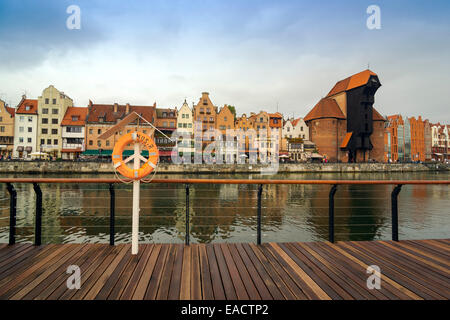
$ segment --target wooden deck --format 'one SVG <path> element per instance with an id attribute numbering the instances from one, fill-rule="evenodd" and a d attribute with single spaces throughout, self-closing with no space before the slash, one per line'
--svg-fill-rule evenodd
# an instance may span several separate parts
<path id="1" fill-rule="evenodd" d="M 450 240 L 438 240 L 406 241 L 340 242 L 333 244 L 326 242 L 300 243 L 268 243 L 258 246 L 251 244 L 205 244 L 188 246 L 169 244 L 141 244 L 138 256 L 131 256 L 131 245 L 73 244 L 35 246 L 28 244 L 18 244 L 11 247 L 0 243 L 0 299 L 249 299 L 350 299 L 450 299 Z M 369 290 L 365 284 L 369 275 L 365 271 L 370 264 L 379 266 L 382 274 L 380 290 Z M 69 290 L 65 284 L 69 276 L 66 272 L 68 265 L 78 265 L 81 270 L 81 289 Z"/>

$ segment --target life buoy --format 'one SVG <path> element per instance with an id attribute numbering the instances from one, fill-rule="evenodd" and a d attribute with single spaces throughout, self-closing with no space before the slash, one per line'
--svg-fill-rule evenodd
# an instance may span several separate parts
<path id="1" fill-rule="evenodd" d="M 112 159 L 114 167 L 118 172 L 124 176 L 134 180 L 138 180 L 148 175 L 155 169 L 158 162 L 159 152 L 153 140 L 153 139 L 142 133 L 137 131 L 135 132 L 131 132 L 121 137 L 117 142 L 114 147 L 112 155 Z M 129 168 L 124 161 L 122 156 L 123 152 L 128 144 L 133 143 L 139 143 L 145 147 L 148 151 L 149 155 L 147 161 L 137 170 Z"/>

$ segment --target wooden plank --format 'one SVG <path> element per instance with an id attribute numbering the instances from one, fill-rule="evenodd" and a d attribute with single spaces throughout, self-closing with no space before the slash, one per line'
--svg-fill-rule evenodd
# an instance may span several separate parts
<path id="1" fill-rule="evenodd" d="M 394 293 L 393 289 L 398 291 L 400 293 L 407 295 L 410 299 L 421 300 L 423 299 L 421 297 L 400 285 L 398 283 L 386 276 L 384 276 L 384 285 L 381 290 L 385 289 L 390 292 Z M 341 254 L 345 256 L 354 262 L 362 267 L 364 271 L 366 270 L 369 265 L 361 261 L 340 247 L 335 245 L 333 246 L 327 242 L 326 245 L 333 248 L 336 252 Z M 385 294 L 389 294 L 386 291 Z"/>
<path id="2" fill-rule="evenodd" d="M 305 282 L 312 290 L 317 297 L 318 298 L 324 300 L 329 300 L 331 299 L 329 295 L 313 281 L 309 275 L 283 250 L 282 251 L 281 247 L 277 245 L 279 244 L 273 243 L 272 246 L 277 252 L 281 257 L 281 258 L 285 260 L 293 270 L 303 278 Z"/>
<path id="3" fill-rule="evenodd" d="M 169 246 L 168 255 L 165 263 L 162 268 L 163 269 L 162 274 L 161 281 L 161 285 L 159 286 L 156 298 L 158 300 L 167 300 L 168 298 L 169 291 L 171 278 L 172 277 L 173 269 L 175 258 L 177 252 L 177 248 L 175 245 L 171 244 Z"/>
<path id="4" fill-rule="evenodd" d="M 57 299 L 63 292 L 68 290 L 67 285 L 67 280 L 69 276 L 64 269 L 58 276 L 58 277 L 43 290 L 33 290 L 25 297 L 28 299 L 44 300 L 49 298 L 49 296 L 53 294 L 53 299 Z M 81 254 L 70 263 L 79 266 L 81 273 L 81 282 L 82 284 L 84 272 L 87 268 L 101 253 L 105 251 L 106 247 L 100 244 L 96 244 L 94 245 L 88 245 L 89 251 L 84 254 Z"/>
<path id="5" fill-rule="evenodd" d="M 170 246 L 168 245 L 162 245 L 160 253 L 157 258 L 156 263 L 153 269 L 150 280 L 147 287 L 144 299 L 149 300 L 156 300 L 159 288 L 167 258 Z"/>
<path id="6" fill-rule="evenodd" d="M 448 262 L 450 259 L 450 250 L 446 250 L 439 245 L 435 245 L 434 243 L 427 241 L 419 241 L 421 242 L 415 241 L 402 241 L 402 243 L 407 243 L 411 245 L 416 247 L 420 247 L 424 248 L 430 253 L 437 256 L 447 260 Z"/>
<path id="7" fill-rule="evenodd" d="M 190 300 L 191 298 L 191 262 L 192 264 L 191 246 L 186 246 L 184 247 L 183 256 L 181 276 L 181 283 L 179 299 L 182 300 Z"/>
<path id="8" fill-rule="evenodd" d="M 214 299 L 212 280 L 206 250 L 206 248 L 204 244 L 200 244 L 198 245 L 199 253 L 200 264 L 202 291 L 202 298 L 205 300 L 210 300 Z"/>
<path id="9" fill-rule="evenodd" d="M 85 244 L 83 245 L 76 246 L 68 250 L 64 256 L 60 259 L 56 261 L 52 261 L 52 264 L 42 268 L 44 271 L 37 276 L 33 277 L 33 280 L 27 284 L 27 286 L 16 292 L 10 299 L 21 299 L 25 297 L 29 292 L 36 288 L 44 288 L 54 280 L 58 275 L 62 271 L 67 271 L 67 261 L 69 260 L 75 255 L 79 253 L 85 253 L 88 248 Z"/>
<path id="10" fill-rule="evenodd" d="M 219 245 L 217 244 L 212 244 L 212 247 L 214 251 L 219 269 L 220 274 L 222 281 L 223 287 L 225 294 L 227 300 L 236 300 L 237 298 L 237 294 L 233 285 L 232 279 L 228 270 L 226 262 L 221 249 Z M 242 295 L 246 295 L 245 290 L 242 294 Z"/>
<path id="11" fill-rule="evenodd" d="M 316 264 L 323 272 L 327 274 L 344 290 L 349 293 L 352 298 L 359 300 L 364 300 L 369 297 L 365 294 L 361 287 L 357 285 L 354 281 L 343 273 L 340 269 L 336 267 L 334 263 L 325 259 L 318 253 L 307 246 L 304 246 L 300 243 L 290 243 L 291 247 L 295 247 L 299 251 L 303 253 L 311 262 Z"/>
<path id="12" fill-rule="evenodd" d="M 251 277 L 235 245 L 229 244 L 223 244 L 223 250 L 225 256 L 225 249 L 230 253 L 245 287 L 245 288 L 250 300 L 261 300 L 261 297 L 254 283 L 254 281 Z M 268 292 L 267 293 L 268 297 L 272 298 Z M 265 287 L 261 280 L 261 284 Z"/>
<path id="13" fill-rule="evenodd" d="M 177 300 L 180 298 L 181 280 L 183 265 L 184 245 L 182 244 L 175 245 L 176 250 L 173 267 L 172 276 L 170 282 L 168 297 L 169 300 Z"/>
<path id="14" fill-rule="evenodd" d="M 143 260 L 147 261 L 153 246 L 152 244 L 141 244 L 140 249 L 137 256 L 132 256 L 127 265 L 125 269 L 116 283 L 110 294 L 108 295 L 107 300 L 118 300 L 124 292 L 128 283 L 129 283 L 134 273 L 138 273 L 141 271 L 135 271 Z M 132 284 L 134 285 L 137 283 L 135 282 Z"/>
<path id="15" fill-rule="evenodd" d="M 238 269 L 232 257 L 228 247 L 225 243 L 218 245 L 221 251 L 230 275 L 233 286 L 236 293 L 236 298 L 242 300 L 248 300 L 250 299 L 244 284 L 239 274 Z M 228 294 L 227 297 L 228 299 Z"/>
<path id="16" fill-rule="evenodd" d="M 282 299 L 283 297 L 281 293 L 273 283 L 271 280 L 262 278 L 258 271 L 260 269 L 260 265 L 255 266 L 251 260 L 251 259 L 247 254 L 241 244 L 235 244 L 235 247 L 240 257 L 245 265 L 247 270 L 255 285 L 261 298 L 264 300 Z"/>
<path id="17" fill-rule="evenodd" d="M 349 279 L 349 283 L 361 294 L 365 296 L 366 298 L 371 300 L 375 299 L 382 300 L 388 300 L 389 298 L 385 293 L 378 290 L 368 290 L 366 282 L 367 280 L 366 273 L 365 275 L 366 269 L 362 270 L 360 265 L 357 264 L 342 255 L 337 254 L 332 250 L 328 250 L 328 246 L 325 246 L 318 243 L 303 243 L 302 245 L 309 247 L 312 250 L 318 253 L 322 257 L 333 264 L 333 267 L 341 272 Z M 391 294 L 392 300 L 397 298 Z"/>
<path id="18" fill-rule="evenodd" d="M 267 288 L 275 300 L 283 300 L 291 294 L 282 289 L 280 289 L 280 284 L 276 283 L 267 270 L 263 264 L 258 258 L 253 250 L 249 246 L 248 244 L 239 244 L 245 251 L 249 258 L 253 263 L 259 275 L 263 280 Z"/>
<path id="19" fill-rule="evenodd" d="M 408 243 L 400 242 L 399 241 L 396 245 L 411 253 L 419 256 L 430 261 L 442 266 L 448 270 L 448 269 L 450 265 L 450 261 L 448 256 L 440 257 L 439 254 L 436 254 L 425 247 L 420 246 L 412 245 Z"/>
<path id="20" fill-rule="evenodd" d="M 202 289 L 201 276 L 199 252 L 199 246 L 197 245 L 191 245 L 191 290 L 190 295 L 191 293 L 191 299 L 196 300 L 201 300 L 202 298 Z"/>
<path id="21" fill-rule="evenodd" d="M 426 299 L 443 299 L 444 297 L 439 294 L 439 290 L 434 289 L 440 285 L 430 280 L 428 275 L 423 275 L 417 272 L 412 268 L 405 264 L 401 263 L 397 256 L 386 254 L 369 245 L 370 243 L 361 244 L 354 242 L 342 244 L 343 245 L 347 245 L 355 248 L 356 252 L 361 254 L 363 260 L 365 258 L 366 264 L 372 260 L 374 255 L 377 257 L 377 265 L 381 268 L 381 272 L 394 279 L 400 284 L 402 285 Z"/>
<path id="22" fill-rule="evenodd" d="M 308 298 L 302 290 L 300 278 L 289 266 L 283 259 L 278 259 L 277 254 L 272 251 L 270 245 L 266 244 L 262 245 L 258 247 L 273 267 L 273 269 L 277 272 L 288 288 L 294 295 L 295 299 L 304 300 Z M 298 280 L 299 282 L 295 281 Z"/>
<path id="23" fill-rule="evenodd" d="M 125 289 L 124 293 L 120 299 L 128 299 L 131 297 L 132 300 L 140 300 L 144 299 L 147 289 L 149 283 L 153 274 L 158 258 L 161 253 L 162 245 L 160 244 L 156 244 L 153 249 L 145 265 L 140 265 L 138 269 L 138 273 L 135 274 Z M 165 254 L 163 250 L 163 254 Z"/>

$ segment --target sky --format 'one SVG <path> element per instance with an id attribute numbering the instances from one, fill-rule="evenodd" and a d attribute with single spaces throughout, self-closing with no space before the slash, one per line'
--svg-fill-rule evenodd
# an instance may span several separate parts
<path id="1" fill-rule="evenodd" d="M 102 0 L 1 0 L 0 5 L 0 98 L 15 107 L 25 92 L 28 98 L 36 98 L 51 84 L 71 97 L 75 106 L 87 106 L 89 99 L 95 103 L 151 105 L 155 102 L 162 107 L 180 107 L 185 99 L 191 104 L 198 101 L 203 91 L 209 92 L 212 102 L 219 107 L 228 104 L 236 106 L 238 115 L 263 110 L 283 113 L 285 117 L 304 117 L 315 104 L 328 93 L 337 81 L 368 68 L 377 73 L 382 84 L 375 97 L 375 106 L 382 115 L 400 114 L 427 118 L 433 122 L 450 123 L 450 1 L 400 1 L 372 1 L 228 0 L 152 0 L 146 1 Z M 381 13 L 381 28 L 370 30 L 365 23 L 370 15 L 366 12 L 369 5 L 378 5 Z M 80 29 L 67 29 L 66 22 L 71 15 L 65 11 L 73 4 L 80 8 Z"/>

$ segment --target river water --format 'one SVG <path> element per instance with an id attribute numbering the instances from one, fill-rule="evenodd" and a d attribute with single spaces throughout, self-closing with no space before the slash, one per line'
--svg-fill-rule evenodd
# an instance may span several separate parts
<path id="1" fill-rule="evenodd" d="M 107 243 L 109 239 L 109 196 L 108 185 L 84 184 L 42 184 L 43 198 L 42 243 Z M 191 185 L 190 196 L 190 227 L 191 243 L 226 242 L 256 242 L 257 185 L 211 185 Z M 262 200 L 262 242 L 309 241 L 326 240 L 328 236 L 328 196 L 330 185 L 264 185 Z M 393 185 L 355 185 L 351 186 L 339 186 L 335 198 L 335 224 L 336 240 L 367 240 L 382 239 L 387 240 L 391 238 L 391 220 L 390 197 Z M 450 187 L 446 185 L 431 185 L 423 186 L 405 185 L 399 196 L 399 239 L 410 239 L 450 238 Z M 184 242 L 185 230 L 185 185 L 169 184 L 142 184 L 141 191 L 140 242 L 179 243 Z M 388 179 L 450 180 L 450 174 L 446 172 L 425 172 L 421 173 L 370 173 L 346 174 L 330 173 L 280 174 L 272 176 L 248 175 L 172 175 L 158 174 L 158 178 L 235 178 L 256 179 L 260 178 L 283 179 L 348 179 L 365 180 Z M 34 236 L 35 195 L 31 184 L 14 184 L 18 194 L 17 205 L 17 242 L 33 242 Z M 130 242 L 131 223 L 132 185 L 121 184 L 116 186 L 116 243 Z M 9 208 L 9 195 L 4 184 L 0 184 L 0 243 L 8 242 Z M 45 177 L 112 178 L 112 175 L 45 175 Z M 1 177 L 38 177 L 12 174 Z"/>

